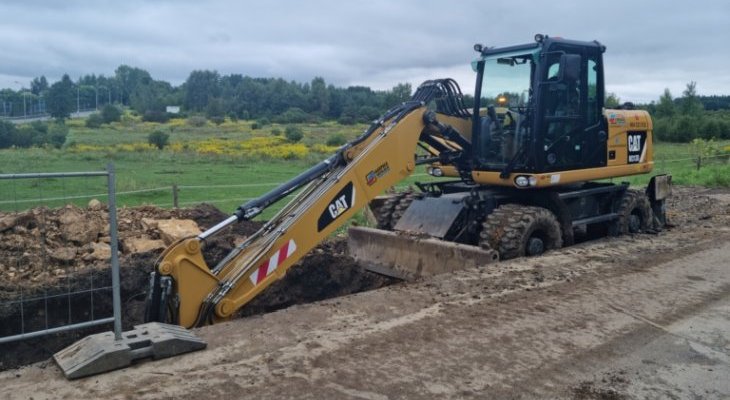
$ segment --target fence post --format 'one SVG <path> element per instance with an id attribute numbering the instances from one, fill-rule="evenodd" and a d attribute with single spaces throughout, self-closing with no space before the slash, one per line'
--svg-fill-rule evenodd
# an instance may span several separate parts
<path id="1" fill-rule="evenodd" d="M 179 208 L 178 195 L 178 188 L 177 184 L 173 184 L 172 188 L 173 202 L 173 207 L 175 208 Z"/>
<path id="2" fill-rule="evenodd" d="M 114 330 L 115 340 L 121 340 L 122 325 L 121 318 L 120 274 L 118 254 L 117 219 L 116 210 L 115 187 L 115 172 L 113 163 L 107 164 L 108 180 L 108 203 L 109 213 L 110 235 L 112 282 L 113 309 L 114 325 Z"/>

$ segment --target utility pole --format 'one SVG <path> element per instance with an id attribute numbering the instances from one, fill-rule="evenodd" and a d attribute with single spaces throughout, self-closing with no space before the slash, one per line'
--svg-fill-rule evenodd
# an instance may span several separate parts
<path id="1" fill-rule="evenodd" d="M 78 84 L 77 87 L 77 114 L 80 114 L 80 84 Z"/>
<path id="2" fill-rule="evenodd" d="M 95 108 L 98 112 L 98 86 L 99 85 L 95 86 Z"/>

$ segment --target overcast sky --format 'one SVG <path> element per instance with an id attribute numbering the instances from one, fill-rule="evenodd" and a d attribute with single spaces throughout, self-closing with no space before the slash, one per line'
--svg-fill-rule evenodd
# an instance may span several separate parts
<path id="1" fill-rule="evenodd" d="M 471 48 L 476 41 L 493 47 L 531 42 L 535 32 L 581 40 L 598 40 L 608 47 L 604 57 L 607 89 L 627 101 L 645 102 L 657 99 L 666 86 L 678 97 L 687 82 L 695 80 L 700 94 L 730 94 L 730 0 L 698 0 L 687 2 L 620 0 L 598 2 L 557 0 L 544 3 L 516 0 L 497 2 L 484 0 L 344 1 L 143 1 L 3 0 L 0 6 L 0 87 L 26 88 L 33 77 L 44 75 L 52 82 L 67 72 L 73 80 L 86 73 L 112 75 L 117 65 L 126 64 L 148 70 L 154 78 L 181 84 L 193 69 L 215 69 L 222 74 L 237 73 L 258 77 L 282 77 L 288 80 L 309 81 L 317 75 L 338 86 L 363 85 L 385 90 L 402 81 L 417 85 L 425 79 L 451 77 L 457 80 L 465 92 L 473 93 L 473 76 L 469 65 L 476 54 Z"/>

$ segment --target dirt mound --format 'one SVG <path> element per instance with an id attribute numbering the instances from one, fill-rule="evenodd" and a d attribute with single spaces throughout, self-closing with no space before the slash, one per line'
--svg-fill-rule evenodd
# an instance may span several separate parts
<path id="1" fill-rule="evenodd" d="M 94 202 L 87 209 L 70 206 L 57 209 L 38 208 L 21 213 L 0 213 L 0 296 L 0 337 L 112 316 L 110 262 L 111 254 L 107 208 Z M 203 204 L 192 208 L 168 210 L 150 206 L 118 209 L 118 224 L 123 328 L 127 329 L 143 321 L 149 275 L 163 249 L 177 237 L 207 229 L 227 218 L 227 214 L 210 205 Z M 392 283 L 391 279 L 364 270 L 345 254 L 347 245 L 340 239 L 319 246 L 289 271 L 285 278 L 275 283 L 240 312 L 241 316 L 259 314 L 301 303 L 309 302 L 377 288 Z M 0 345 L 0 370 L 45 359 L 62 348 L 90 333 L 109 330 L 109 326 L 93 328 Z M 214 266 L 234 248 L 235 244 L 258 230 L 262 223 L 249 221 L 233 225 L 206 242 L 204 256 L 209 266 Z M 18 301 L 23 298 L 22 311 Z"/>

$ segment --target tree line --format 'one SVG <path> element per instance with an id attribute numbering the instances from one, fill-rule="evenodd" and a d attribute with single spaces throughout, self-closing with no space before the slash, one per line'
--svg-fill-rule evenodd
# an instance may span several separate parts
<path id="1" fill-rule="evenodd" d="M 681 97 L 675 98 L 667 87 L 657 102 L 652 102 L 641 107 L 649 111 L 653 118 L 655 136 L 660 140 L 671 142 L 689 142 L 695 139 L 730 139 L 730 96 L 698 96 L 696 89 L 696 82 L 692 81 L 688 83 Z"/>
<path id="2" fill-rule="evenodd" d="M 34 78 L 30 83 L 30 87 L 15 91 L 8 89 L 0 90 L 0 116 L 11 117 L 37 114 L 47 112 L 57 119 L 67 118 L 70 114 L 78 110 L 99 109 L 108 104 L 129 107 L 147 120 L 163 122 L 167 117 L 166 106 L 180 106 L 185 114 L 202 114 L 212 119 L 232 118 L 243 119 L 279 118 L 295 122 L 314 119 L 333 119 L 345 123 L 365 122 L 377 118 L 387 108 L 409 99 L 412 91 L 410 84 L 399 84 L 387 91 L 376 91 L 364 86 L 337 87 L 326 83 L 323 78 L 317 77 L 306 83 L 285 80 L 280 78 L 256 78 L 239 74 L 220 75 L 217 71 L 199 70 L 191 72 L 185 82 L 177 86 L 165 81 L 153 79 L 148 71 L 122 64 L 114 71 L 114 76 L 94 75 L 84 75 L 74 83 L 67 74 L 51 85 L 44 76 Z"/>

